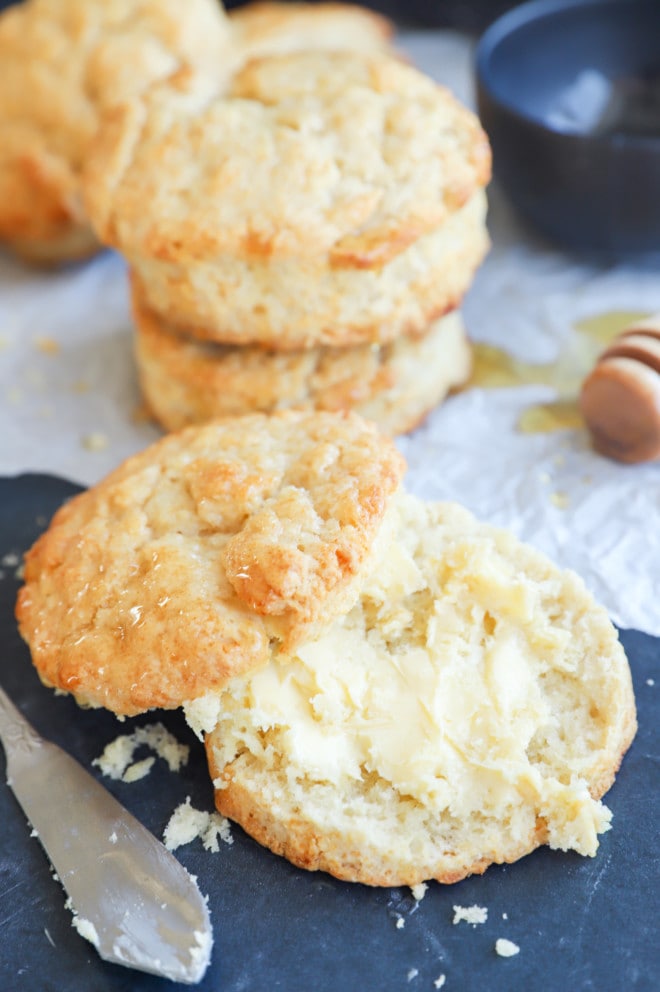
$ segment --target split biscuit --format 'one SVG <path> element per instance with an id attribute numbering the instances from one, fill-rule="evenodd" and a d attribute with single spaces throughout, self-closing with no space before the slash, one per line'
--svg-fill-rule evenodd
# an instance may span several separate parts
<path id="1" fill-rule="evenodd" d="M 450 884 L 495 863 L 515 861 L 541 844 L 593 856 L 611 815 L 599 799 L 610 786 L 637 727 L 629 666 L 612 624 L 575 574 L 561 570 L 504 531 L 477 522 L 468 512 L 453 504 L 432 504 L 402 494 L 398 504 L 399 524 L 350 613 L 337 619 L 319 639 L 275 655 L 261 671 L 231 680 L 220 694 L 187 706 L 188 720 L 197 731 L 207 729 L 206 745 L 218 808 L 260 842 L 303 868 L 324 870 L 342 879 L 383 886 L 413 885 L 430 878 Z"/>
<path id="2" fill-rule="evenodd" d="M 180 334 L 162 322 L 142 304 L 138 294 L 134 292 L 135 352 L 141 387 L 148 408 L 166 430 L 176 430 L 190 424 L 257 411 L 267 413 L 287 408 L 341 411 L 352 410 L 377 423 L 384 432 L 395 434 L 411 431 L 454 388 L 466 382 L 471 368 L 471 351 L 460 313 L 454 312 L 434 322 L 424 335 L 401 338 L 387 345 L 365 345 L 348 348 L 317 348 L 286 352 L 200 342 Z"/>
<path id="3" fill-rule="evenodd" d="M 79 187 L 81 170 L 102 109 L 116 101 L 121 102 L 140 92 L 144 87 L 188 64 L 217 74 L 229 33 L 221 6 L 209 0 L 103 0 L 29 0 L 0 14 L 0 240 L 28 259 L 41 263 L 53 263 L 87 257 L 101 247 L 88 224 Z"/>
<path id="4" fill-rule="evenodd" d="M 280 349 L 390 341 L 403 333 L 422 332 L 433 319 L 458 306 L 487 247 L 484 186 L 491 172 L 488 142 L 475 116 L 429 78 L 391 57 L 342 52 L 304 52 L 252 61 L 234 76 L 227 92 L 183 73 L 106 116 L 85 173 L 86 207 L 100 239 L 125 254 L 147 305 L 164 319 L 202 337 L 237 344 L 257 344 Z"/>
<path id="5" fill-rule="evenodd" d="M 119 714 L 183 705 L 189 723 L 205 740 L 218 808 L 263 844 L 302 867 L 373 885 L 414 885 L 431 877 L 448 884 L 497 863 L 514 861 L 541 844 L 593 856 L 612 817 L 601 802 L 636 731 L 636 714 L 629 667 L 612 623 L 577 578 L 503 531 L 481 523 L 455 504 L 426 503 L 399 490 L 404 461 L 391 443 L 357 415 L 288 411 L 267 417 L 257 414 L 182 430 L 127 461 L 98 486 L 65 505 L 26 557 L 25 584 L 18 595 L 17 618 L 41 678 L 86 705 L 105 706 Z"/>
<path id="6" fill-rule="evenodd" d="M 335 615 L 344 613 L 355 603 L 363 577 L 387 528 L 388 510 L 403 474 L 403 460 L 391 441 L 357 416 L 285 411 L 269 418 L 257 414 L 192 428 L 169 436 L 128 460 L 95 487 L 68 502 L 26 556 L 25 581 L 17 602 L 17 620 L 43 682 L 74 695 L 79 703 L 130 715 L 156 707 L 171 708 L 221 686 L 230 677 L 265 664 L 277 644 L 290 648 L 302 638 L 314 638 Z"/>

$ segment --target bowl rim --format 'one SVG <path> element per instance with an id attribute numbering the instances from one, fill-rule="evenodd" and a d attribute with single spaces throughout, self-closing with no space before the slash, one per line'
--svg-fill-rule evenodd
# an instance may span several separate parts
<path id="1" fill-rule="evenodd" d="M 596 146 L 657 150 L 660 145 L 660 135 L 647 135 L 625 134 L 602 135 L 562 130 L 538 117 L 531 115 L 513 102 L 504 98 L 498 93 L 491 65 L 492 56 L 502 42 L 527 25 L 564 11 L 575 11 L 580 8 L 627 8 L 631 10 L 641 7 L 658 10 L 658 0 L 525 0 L 527 1 L 507 11 L 490 24 L 478 40 L 475 55 L 475 66 L 478 89 L 486 92 L 490 102 L 520 122 L 568 143 L 587 142 Z"/>

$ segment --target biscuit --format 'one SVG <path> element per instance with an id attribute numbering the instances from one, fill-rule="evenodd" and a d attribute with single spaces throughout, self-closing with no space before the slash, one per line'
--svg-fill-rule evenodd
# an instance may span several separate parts
<path id="1" fill-rule="evenodd" d="M 486 249 L 484 185 L 491 174 L 488 142 L 475 116 L 428 77 L 392 58 L 343 52 L 311 52 L 259 59 L 239 70 L 225 95 L 205 81 L 181 74 L 107 116 L 85 171 L 86 206 L 100 239 L 126 255 L 148 306 L 169 322 L 225 343 L 254 343 L 285 349 L 391 340 L 402 333 L 423 330 L 431 320 L 457 305 Z"/>
<path id="2" fill-rule="evenodd" d="M 228 37 L 226 18 L 215 0 L 187 0 L 184 7 L 176 0 L 29 0 L 0 14 L 0 240 L 34 262 L 51 263 L 86 257 L 100 247 L 87 221 L 81 198 L 80 173 L 89 143 L 96 130 L 100 109 L 110 102 L 127 100 L 153 81 L 164 78 L 185 63 L 216 72 Z"/>
<path id="3" fill-rule="evenodd" d="M 80 703 L 130 715 L 156 707 L 171 708 L 221 686 L 231 676 L 266 663 L 275 646 L 293 646 L 301 637 L 311 638 L 356 601 L 361 579 L 387 528 L 388 510 L 403 474 L 403 460 L 390 440 L 357 416 L 285 411 L 268 418 L 259 414 L 181 430 L 128 460 L 97 486 L 68 502 L 26 556 L 25 581 L 17 601 L 17 620 L 43 682 L 74 695 Z"/>
<path id="4" fill-rule="evenodd" d="M 593 856 L 611 815 L 599 799 L 610 786 L 637 727 L 629 667 L 612 624 L 575 574 L 561 570 L 505 532 L 477 522 L 468 512 L 452 504 L 429 504 L 402 494 L 398 505 L 399 523 L 349 615 L 337 619 L 318 640 L 272 658 L 262 670 L 230 681 L 217 698 L 200 701 L 202 716 L 218 719 L 205 741 L 219 809 L 260 842 L 303 868 L 324 870 L 342 879 L 374 885 L 412 885 L 431 878 L 448 883 L 485 870 L 490 863 L 512 862 L 542 844 Z M 188 710 L 194 727 L 195 705 Z"/>
<path id="5" fill-rule="evenodd" d="M 232 30 L 232 41 L 241 61 L 273 54 L 284 54 L 299 50 L 328 50 L 389 51 L 394 30 L 393 25 L 386 17 L 364 7 L 347 3 L 253 2 L 229 11 L 229 25 Z"/>
<path id="6" fill-rule="evenodd" d="M 168 262 L 135 264 L 131 276 L 147 306 L 188 335 L 204 340 L 285 350 L 319 347 L 343 347 L 390 342 L 401 336 L 424 333 L 432 321 L 459 307 L 490 244 L 485 224 L 487 198 L 481 190 L 462 208 L 454 213 L 437 231 L 423 237 L 381 268 L 334 268 L 311 257 L 303 259 L 237 261 L 226 257 L 211 263 L 198 263 L 187 268 Z"/>
<path id="7" fill-rule="evenodd" d="M 460 314 L 456 311 L 433 323 L 423 336 L 401 338 L 387 345 L 366 345 L 349 348 L 319 348 L 285 352 L 200 342 L 174 332 L 142 305 L 138 294 L 134 293 L 135 351 L 142 392 L 149 409 L 166 430 L 175 430 L 190 424 L 257 411 L 267 413 L 280 409 L 293 408 L 339 411 L 352 410 L 377 423 L 384 432 L 396 434 L 410 430 L 455 387 L 466 381 L 471 369 L 471 352 Z"/>

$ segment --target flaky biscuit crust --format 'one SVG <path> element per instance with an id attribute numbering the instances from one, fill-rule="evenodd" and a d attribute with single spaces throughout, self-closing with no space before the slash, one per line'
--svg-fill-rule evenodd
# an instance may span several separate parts
<path id="1" fill-rule="evenodd" d="M 396 434 L 410 430 L 455 387 L 467 380 L 471 366 L 471 350 L 458 311 L 436 321 L 422 336 L 401 338 L 388 345 L 309 349 L 293 352 L 271 351 L 259 348 L 205 344 L 184 336 L 161 324 L 134 292 L 135 352 L 142 390 L 147 406 L 166 430 L 175 430 L 193 423 L 200 423 L 219 417 L 290 408 L 341 411 L 353 410 L 378 424 L 383 431 Z"/>
<path id="2" fill-rule="evenodd" d="M 129 98 L 147 85 L 172 73 L 183 63 L 210 69 L 218 61 L 227 32 L 224 16 L 213 0 L 186 0 L 185 15 L 178 0 L 29 0 L 2 13 L 0 22 L 0 239 L 29 259 L 48 262 L 81 258 L 100 247 L 86 220 L 80 190 L 80 171 L 90 141 L 96 130 L 100 107 Z"/>
<path id="3" fill-rule="evenodd" d="M 102 483 L 65 504 L 26 557 L 25 582 L 17 602 L 17 618 L 41 678 L 47 684 L 74 694 L 79 702 L 131 715 L 154 707 L 174 707 L 220 685 L 232 675 L 266 663 L 273 643 L 291 644 L 322 629 L 335 614 L 350 608 L 403 471 L 403 460 L 390 441 L 359 417 L 288 412 L 268 417 L 258 415 L 228 420 L 174 434 L 125 462 Z"/>
<path id="4" fill-rule="evenodd" d="M 106 119 L 86 171 L 86 204 L 99 238 L 129 256 L 175 262 L 212 260 L 222 253 L 245 259 L 318 257 L 333 266 L 366 268 L 382 266 L 423 235 L 435 229 L 489 180 L 491 151 L 476 117 L 447 91 L 416 70 L 392 58 L 343 52 L 299 52 L 250 62 L 234 76 L 227 93 L 181 76 L 150 90 L 142 100 L 118 109 Z"/>

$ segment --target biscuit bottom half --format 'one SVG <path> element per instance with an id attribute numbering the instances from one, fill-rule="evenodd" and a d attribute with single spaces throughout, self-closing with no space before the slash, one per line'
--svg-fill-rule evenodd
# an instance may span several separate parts
<path id="1" fill-rule="evenodd" d="M 388 433 L 397 434 L 411 430 L 455 388 L 465 383 L 471 368 L 471 351 L 460 313 L 456 311 L 435 321 L 421 336 L 403 337 L 384 345 L 364 345 L 345 348 L 318 347 L 300 351 L 276 351 L 198 341 L 176 332 L 143 306 L 137 291 L 133 294 L 133 309 L 136 329 L 135 350 L 142 391 L 150 411 L 167 431 L 220 417 L 240 415 L 256 411 L 268 413 L 287 408 L 335 411 L 353 410 L 376 423 Z"/>
<path id="2" fill-rule="evenodd" d="M 461 507 L 401 496 L 397 531 L 378 561 L 354 608 L 318 639 L 272 659 L 260 671 L 231 681 L 220 694 L 203 697 L 186 706 L 188 720 L 198 733 L 206 732 L 206 747 L 218 808 L 264 845 L 303 868 L 324 870 L 342 879 L 377 885 L 413 885 L 429 878 L 450 884 L 491 864 L 514 861 L 542 844 L 594 856 L 600 834 L 610 827 L 611 812 L 599 800 L 609 788 L 636 730 L 635 705 L 627 660 L 611 622 L 575 574 L 561 570 L 505 532 L 479 523 Z"/>

